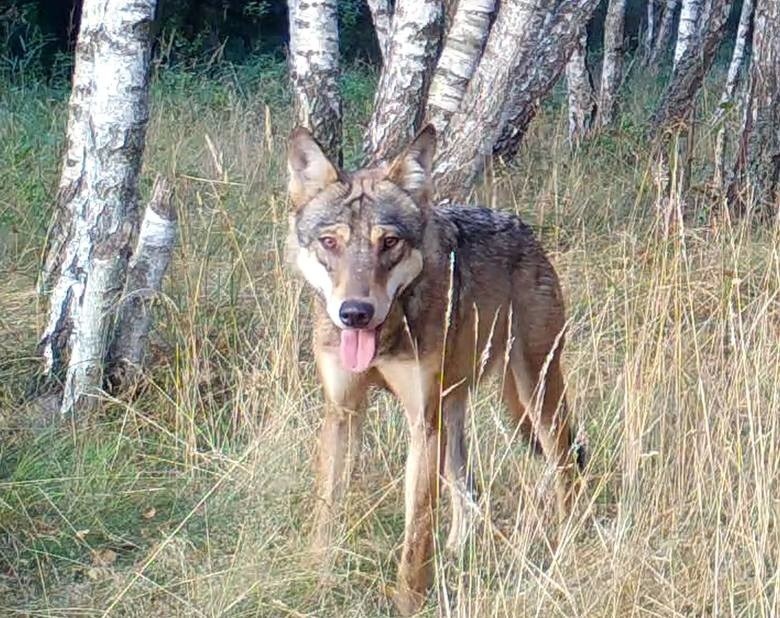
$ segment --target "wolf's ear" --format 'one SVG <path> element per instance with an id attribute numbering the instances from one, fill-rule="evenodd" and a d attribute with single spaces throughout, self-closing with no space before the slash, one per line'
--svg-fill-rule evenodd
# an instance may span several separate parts
<path id="1" fill-rule="evenodd" d="M 411 143 L 395 160 L 391 165 L 387 174 L 387 178 L 421 201 L 426 202 L 432 197 L 433 190 L 432 175 L 432 169 L 436 146 L 436 130 L 432 124 L 427 124 L 417 135 Z"/>
<path id="2" fill-rule="evenodd" d="M 336 181 L 339 176 L 337 168 L 332 164 L 317 141 L 306 128 L 298 127 L 292 133 L 289 139 L 288 154 L 289 183 L 288 188 L 293 206 L 297 208 L 303 205 L 330 184 Z"/>

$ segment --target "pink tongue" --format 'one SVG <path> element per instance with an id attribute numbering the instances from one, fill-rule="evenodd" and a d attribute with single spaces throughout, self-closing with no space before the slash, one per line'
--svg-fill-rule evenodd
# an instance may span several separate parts
<path id="1" fill-rule="evenodd" d="M 340 355 L 343 366 L 350 371 L 358 373 L 366 370 L 374 358 L 376 349 L 376 330 L 361 329 L 359 330 L 342 330 L 340 342 Z"/>

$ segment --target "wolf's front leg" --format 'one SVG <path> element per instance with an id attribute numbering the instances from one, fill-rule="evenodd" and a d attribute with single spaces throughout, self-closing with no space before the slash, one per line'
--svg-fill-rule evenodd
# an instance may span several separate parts
<path id="1" fill-rule="evenodd" d="M 384 379 L 405 407 L 409 431 L 409 445 L 405 475 L 405 527 L 403 545 L 394 600 L 397 609 L 403 615 L 411 615 L 421 609 L 433 578 L 433 566 L 432 562 L 435 513 L 438 494 L 439 477 L 446 437 L 440 427 L 439 416 L 439 395 L 440 391 L 435 369 L 428 370 L 425 364 L 415 361 L 398 361 L 379 367 Z"/>
<path id="2" fill-rule="evenodd" d="M 367 375 L 350 373 L 341 368 L 337 354 L 320 353 L 317 357 L 317 365 L 324 388 L 326 401 L 324 421 L 320 433 L 319 449 L 317 465 L 317 497 L 312 547 L 315 560 L 320 569 L 327 573 L 332 563 L 334 533 L 339 523 L 341 503 L 359 450 L 366 392 L 368 385 Z"/>

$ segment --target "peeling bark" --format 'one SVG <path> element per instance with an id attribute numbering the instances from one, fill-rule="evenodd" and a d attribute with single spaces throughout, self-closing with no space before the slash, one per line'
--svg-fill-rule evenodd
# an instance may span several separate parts
<path id="1" fill-rule="evenodd" d="M 780 7 L 779 3 L 760 0 L 756 3 L 752 45 L 752 55 L 748 79 L 748 96 L 745 109 L 739 149 L 728 193 L 730 204 L 738 210 L 755 209 L 763 215 L 777 217 L 780 213 Z"/>
<path id="2" fill-rule="evenodd" d="M 697 36 L 700 26 L 699 20 L 702 15 L 704 0 L 682 0 L 682 6 L 678 26 L 677 38 L 675 46 L 674 61 L 674 66 L 676 66 L 682 57 L 690 50 L 696 48 L 695 44 L 697 40 Z"/>
<path id="3" fill-rule="evenodd" d="M 617 110 L 617 95 L 623 79 L 624 27 L 626 0 L 610 0 L 608 6 L 604 27 L 604 55 L 602 69 L 596 126 L 603 127 L 610 125 L 614 121 Z"/>
<path id="4" fill-rule="evenodd" d="M 173 187 L 164 179 L 159 176 L 155 182 L 151 199 L 146 208 L 133 254 L 129 261 L 127 279 L 113 343 L 110 354 L 111 380 L 114 386 L 121 386 L 131 382 L 138 371 L 143 368 L 148 336 L 152 322 L 151 308 L 155 298 L 161 291 L 163 279 L 169 265 L 176 239 L 177 227 L 176 213 L 172 203 Z"/>
<path id="5" fill-rule="evenodd" d="M 684 54 L 675 65 L 668 85 L 651 120 L 650 136 L 656 138 L 664 131 L 676 128 L 681 124 L 687 123 L 697 95 L 702 85 L 703 79 L 709 70 L 724 36 L 732 0 L 709 0 L 701 17 L 701 26 L 698 33 Z"/>
<path id="6" fill-rule="evenodd" d="M 441 0 L 397 0 L 392 21 L 392 34 L 386 61 L 381 73 L 364 147 L 366 155 L 373 161 L 381 160 L 396 153 L 414 134 L 419 127 L 424 111 L 424 104 L 439 49 L 443 17 Z"/>
<path id="7" fill-rule="evenodd" d="M 569 140 L 574 147 L 589 133 L 596 113 L 595 93 L 590 72 L 586 63 L 587 37 L 586 29 L 582 28 L 576 40 L 570 58 L 566 66 L 566 73 L 568 102 Z"/>
<path id="8" fill-rule="evenodd" d="M 293 87 L 295 112 L 298 124 L 308 128 L 330 156 L 335 160 L 341 161 L 342 110 L 339 86 L 339 45 L 337 11 L 337 0 L 289 0 L 291 78 Z"/>
<path id="9" fill-rule="evenodd" d="M 389 0 L 368 0 L 368 4 L 371 14 L 378 45 L 383 59 L 383 63 L 387 63 L 388 49 L 391 36 L 392 10 Z"/>
<path id="10" fill-rule="evenodd" d="M 646 63 L 653 72 L 657 71 L 659 61 L 665 54 L 669 45 L 673 28 L 674 18 L 681 0 L 666 0 L 659 27 L 657 36 L 653 46 L 652 52 L 648 58 Z"/>
<path id="11" fill-rule="evenodd" d="M 645 35 L 643 43 L 645 60 L 651 55 L 656 35 L 656 29 L 657 7 L 656 0 L 647 0 L 646 11 L 646 22 Z"/>
<path id="12" fill-rule="evenodd" d="M 596 7 L 598 0 L 585 0 L 575 3 L 552 3 L 546 0 L 523 2 L 517 0 L 503 2 L 488 37 L 484 52 L 459 109 L 450 117 L 450 128 L 443 137 L 435 171 L 439 194 L 455 198 L 465 198 L 484 167 L 485 161 L 494 154 L 511 156 L 516 150 L 528 124 L 535 114 L 539 101 L 549 90 L 562 73 L 568 61 L 574 41 Z"/>
<path id="13" fill-rule="evenodd" d="M 103 367 L 114 304 L 125 277 L 130 238 L 137 222 L 137 186 L 148 118 L 148 87 L 155 0 L 137 0 L 131 3 L 84 0 L 77 44 L 67 131 L 67 142 L 57 198 L 57 205 L 41 281 L 42 291 L 49 293 L 49 313 L 40 344 L 47 376 L 55 382 L 65 379 L 60 413 L 64 415 L 87 409 L 93 404 L 102 384 Z"/>
<path id="14" fill-rule="evenodd" d="M 458 108 L 466 91 L 469 82 L 479 62 L 489 32 L 491 19 L 495 6 L 495 0 L 460 0 L 431 83 L 428 99 L 427 118 L 434 124 L 438 132 L 442 132 L 446 127 L 450 117 Z"/>
<path id="15" fill-rule="evenodd" d="M 716 168 L 715 173 L 715 179 L 719 186 L 723 184 L 725 177 L 725 167 L 726 135 L 724 118 L 735 105 L 735 93 L 740 81 L 743 66 L 745 63 L 748 38 L 754 11 L 754 0 L 743 0 L 737 34 L 725 86 L 717 109 L 713 117 L 712 125 L 719 126 L 716 140 L 715 155 Z"/>

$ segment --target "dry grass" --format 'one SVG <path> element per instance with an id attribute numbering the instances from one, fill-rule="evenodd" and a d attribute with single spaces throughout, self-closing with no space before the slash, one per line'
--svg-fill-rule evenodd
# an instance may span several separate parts
<path id="1" fill-rule="evenodd" d="M 286 231 L 283 152 L 289 115 L 278 69 L 265 67 L 256 79 L 222 77 L 206 86 L 194 76 L 172 76 L 157 86 L 145 180 L 160 171 L 176 177 L 182 228 L 182 241 L 160 306 L 150 383 L 137 399 L 107 401 L 104 413 L 81 428 L 35 429 L 19 402 L 34 367 L 34 337 L 41 315 L 30 290 L 46 212 L 33 219 L 26 210 L 46 208 L 40 187 L 54 186 L 57 143 L 42 143 L 5 175 L 15 186 L 3 209 L 20 227 L 12 247 L 0 253 L 0 401 L 4 430 L 0 456 L 0 610 L 5 615 L 60 616 L 371 616 L 392 614 L 381 592 L 392 581 L 403 524 L 401 486 L 406 435 L 397 403 L 381 395 L 372 404 L 359 467 L 347 502 L 333 587 L 322 589 L 306 560 L 306 535 L 312 510 L 310 457 L 313 453 L 321 400 L 309 350 L 310 297 L 284 264 L 283 241 Z M 537 120 L 518 163 L 479 193 L 497 206 L 516 210 L 539 230 L 563 279 L 572 324 L 564 357 L 570 401 L 591 442 L 587 482 L 562 546 L 551 553 L 546 536 L 544 466 L 514 440 L 490 383 L 474 395 L 470 435 L 472 457 L 482 491 L 478 527 L 461 562 L 451 564 L 437 554 L 437 588 L 426 615 L 513 616 L 772 616 L 780 614 L 780 301 L 779 232 L 749 222 L 734 224 L 707 215 L 705 202 L 690 201 L 684 223 L 665 233 L 639 119 L 652 101 L 654 84 L 632 84 L 621 129 L 598 138 L 573 157 L 567 152 L 564 111 L 553 105 Z M 357 74 L 346 82 L 352 139 L 365 112 L 371 79 Z M 695 171 L 705 178 L 713 140 L 702 131 Z M 48 125 L 31 124 L 28 132 L 62 129 L 62 100 L 49 110 Z M 31 198 L 18 187 L 26 176 L 41 177 Z M 25 124 L 11 116 L 3 135 L 21 131 Z M 673 191 L 671 209 L 682 205 Z"/>

